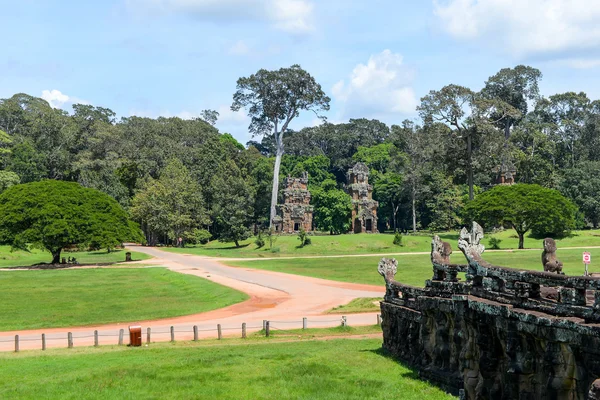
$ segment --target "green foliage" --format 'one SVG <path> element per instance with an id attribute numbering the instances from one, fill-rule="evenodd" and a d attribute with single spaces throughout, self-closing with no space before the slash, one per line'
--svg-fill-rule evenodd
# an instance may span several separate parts
<path id="1" fill-rule="evenodd" d="M 212 235 L 208 230 L 195 228 L 190 231 L 186 231 L 183 236 L 186 242 L 194 244 L 200 244 L 204 245 L 208 243 L 212 237 Z"/>
<path id="2" fill-rule="evenodd" d="M 297 177 L 301 176 L 304 171 L 308 172 L 310 186 L 317 186 L 326 180 L 331 179 L 335 179 L 334 175 L 329 172 L 330 165 L 330 161 L 326 156 L 318 155 L 319 156 L 305 157 L 300 157 L 284 156 L 283 163 L 292 164 L 294 165 L 288 173 L 290 176 Z"/>
<path id="3" fill-rule="evenodd" d="M 305 227 L 301 227 L 297 235 L 297 237 L 300 242 L 299 248 L 300 247 L 301 248 L 307 245 L 311 244 L 311 240 L 304 228 Z"/>
<path id="4" fill-rule="evenodd" d="M 43 181 L 13 186 L 0 195 L 0 242 L 22 249 L 30 245 L 46 249 L 52 253 L 54 263 L 59 262 L 61 250 L 69 245 L 88 245 L 92 247 L 111 249 L 126 241 L 143 241 L 138 227 L 128 219 L 128 215 L 116 201 L 109 196 L 96 190 L 85 188 L 76 183 L 47 180 Z"/>
<path id="5" fill-rule="evenodd" d="M 537 236 L 551 236 L 558 237 L 563 236 L 574 228 L 576 207 L 556 190 L 544 188 L 538 185 L 519 184 L 510 186 L 497 186 L 490 190 L 481 194 L 465 208 L 465 215 L 471 220 L 475 220 L 483 224 L 488 229 L 495 226 L 501 226 L 507 224 L 514 228 L 519 236 L 519 248 L 523 248 L 524 234 L 530 230 Z"/>
<path id="6" fill-rule="evenodd" d="M 255 242 L 254 242 L 258 249 L 264 247 L 265 243 L 265 241 L 264 239 L 261 231 L 259 231 L 257 236 L 256 237 Z"/>
<path id="7" fill-rule="evenodd" d="M 370 169 L 375 178 L 377 174 L 386 172 L 392 160 L 391 154 L 394 147 L 393 143 L 384 143 L 369 147 L 359 146 L 357 152 L 352 156 L 353 161 L 365 163 Z"/>
<path id="8" fill-rule="evenodd" d="M 177 239 L 207 221 L 200 187 L 193 179 L 185 166 L 178 160 L 174 159 L 166 167 L 159 179 L 150 179 L 138 193 L 133 197 L 131 211 L 134 218 L 140 222 L 146 234 L 148 242 L 153 245 L 157 243 L 159 239 L 165 235 L 175 243 Z"/>
<path id="9" fill-rule="evenodd" d="M 274 228 L 270 228 L 266 230 L 267 239 L 269 243 L 269 248 L 271 249 L 273 248 L 273 244 L 277 241 L 278 235 L 276 235 L 275 230 Z"/>
<path id="10" fill-rule="evenodd" d="M 237 248 L 239 246 L 239 242 L 248 238 L 252 235 L 248 226 L 252 217 L 252 207 L 254 194 L 251 187 L 244 178 L 235 164 L 230 163 L 227 169 L 220 174 L 214 176 L 211 184 L 214 196 L 214 202 L 212 212 L 213 217 L 219 229 L 220 235 L 218 240 L 222 242 L 234 242 Z"/>
<path id="11" fill-rule="evenodd" d="M 402 240 L 402 236 L 400 232 L 396 232 L 394 235 L 393 244 L 397 246 L 403 246 Z"/>
<path id="12" fill-rule="evenodd" d="M 336 184 L 334 180 L 325 180 L 320 187 L 313 190 L 312 197 L 312 202 L 314 205 L 314 222 L 319 230 L 328 231 L 332 234 L 339 234 L 348 232 L 350 228 L 350 219 L 352 208 L 351 198 L 345 191 L 335 188 Z"/>
<path id="13" fill-rule="evenodd" d="M 559 185 L 559 189 L 562 193 L 573 201 L 585 215 L 585 219 L 596 228 L 600 223 L 600 162 L 583 162 L 579 167 L 568 169 L 563 176 Z"/>
<path id="14" fill-rule="evenodd" d="M 18 175 L 13 172 L 4 170 L 5 171 L 0 171 L 0 193 L 4 192 L 7 189 L 12 186 L 16 185 L 20 183 L 20 179 Z"/>
<path id="15" fill-rule="evenodd" d="M 495 237 L 490 237 L 488 240 L 489 245 L 491 249 L 496 250 L 500 249 L 500 244 L 502 241 L 502 240 Z"/>

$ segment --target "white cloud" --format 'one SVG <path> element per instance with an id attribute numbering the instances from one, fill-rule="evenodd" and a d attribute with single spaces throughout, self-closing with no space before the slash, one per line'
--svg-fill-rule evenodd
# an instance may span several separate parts
<path id="1" fill-rule="evenodd" d="M 54 89 L 52 90 L 43 90 L 41 98 L 45 100 L 49 103 L 51 107 L 56 108 L 63 108 L 68 105 L 77 104 L 90 104 L 87 101 L 74 97 L 64 94 L 58 90 Z"/>
<path id="2" fill-rule="evenodd" d="M 344 105 L 343 117 L 371 116 L 376 117 L 393 114 L 414 114 L 417 103 L 416 95 L 411 85 L 414 79 L 412 70 L 404 65 L 402 56 L 385 49 L 382 53 L 371 56 L 366 64 L 359 64 L 354 68 L 347 81 L 343 80 L 335 84 L 332 89 L 333 97 Z"/>
<path id="3" fill-rule="evenodd" d="M 305 34 L 315 29 L 312 25 L 313 3 L 307 0 L 126 0 L 130 8 L 144 12 L 152 11 L 161 14 L 170 12 L 187 14 L 201 20 L 238 21 L 265 21 L 275 28 L 284 31 L 294 34 Z"/>
<path id="4" fill-rule="evenodd" d="M 564 53 L 577 52 L 593 49 L 600 49 L 600 2 L 592 0 L 433 0 L 435 14 L 441 22 L 441 27 L 455 38 L 466 40 L 480 40 L 487 46 L 496 46 L 506 48 L 515 55 L 520 57 L 535 54 L 554 54 L 564 58 Z"/>
<path id="5" fill-rule="evenodd" d="M 243 40 L 239 40 L 229 48 L 229 54 L 234 55 L 245 55 L 250 53 L 250 48 Z"/>

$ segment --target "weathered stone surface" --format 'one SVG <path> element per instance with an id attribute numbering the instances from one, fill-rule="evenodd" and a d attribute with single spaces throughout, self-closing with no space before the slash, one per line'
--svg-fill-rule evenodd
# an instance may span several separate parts
<path id="1" fill-rule="evenodd" d="M 452 265 L 440 252 L 444 247 L 438 237 L 432 243 L 433 278 L 422 288 L 405 285 L 395 280 L 397 265 L 393 260 L 382 260 L 378 268 L 386 282 L 386 294 L 381 306 L 384 337 L 383 347 L 394 356 L 417 369 L 422 377 L 457 395 L 461 392 L 465 399 L 600 399 L 600 346 L 600 278 L 559 275 L 551 272 L 525 271 L 490 265 L 481 258 L 483 230 L 475 223 L 472 232 L 462 231 L 460 246 L 467 259 L 469 265 Z M 461 282 L 451 278 L 457 272 L 467 272 L 467 281 Z M 554 299 L 543 297 L 549 291 L 555 294 Z"/>
<path id="2" fill-rule="evenodd" d="M 273 225 L 276 231 L 284 233 L 293 233 L 299 231 L 301 227 L 308 232 L 313 230 L 312 224 L 313 214 L 313 206 L 310 205 L 311 194 L 307 187 L 308 183 L 308 175 L 305 171 L 301 178 L 286 178 L 286 188 L 283 192 L 284 200 L 284 204 L 277 205 L 277 215 L 273 220 Z"/>
<path id="3" fill-rule="evenodd" d="M 542 254 L 542 264 L 545 272 L 549 272 L 562 273 L 563 263 L 558 260 L 556 254 L 557 247 L 555 241 L 551 238 L 546 238 L 543 242 L 544 246 L 544 250 Z"/>
<path id="4" fill-rule="evenodd" d="M 356 233 L 366 232 L 373 233 L 377 233 L 377 214 L 378 202 L 372 199 L 373 186 L 368 183 L 369 171 L 368 167 L 363 163 L 358 162 L 347 173 L 348 186 L 347 184 L 348 193 L 351 197 L 353 206 L 352 215 L 352 225 L 351 232 Z"/>

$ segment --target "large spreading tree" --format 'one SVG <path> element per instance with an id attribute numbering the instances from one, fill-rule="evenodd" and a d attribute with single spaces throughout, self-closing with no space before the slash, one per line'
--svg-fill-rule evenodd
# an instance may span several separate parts
<path id="1" fill-rule="evenodd" d="M 283 68 L 273 71 L 262 69 L 250 76 L 239 78 L 237 82 L 237 89 L 233 97 L 232 111 L 238 111 L 242 108 L 246 108 L 251 120 L 249 131 L 256 136 L 270 136 L 274 139 L 276 149 L 270 212 L 270 226 L 276 214 L 276 206 L 278 197 L 279 181 L 279 170 L 284 149 L 283 138 L 292 120 L 299 115 L 302 110 L 311 110 L 320 118 L 324 119 L 320 112 L 329 110 L 330 99 L 312 76 L 298 65 L 294 65 L 289 68 Z"/>
<path id="2" fill-rule="evenodd" d="M 555 190 L 531 184 L 518 184 L 510 186 L 497 186 L 490 190 L 479 195 L 466 206 L 465 212 L 469 219 L 477 221 L 487 228 L 509 225 L 517 232 L 519 239 L 519 249 L 524 249 L 524 235 L 530 230 L 538 236 L 562 236 L 575 227 L 575 216 L 577 209 L 572 202 Z"/>
<path id="3" fill-rule="evenodd" d="M 77 183 L 51 180 L 43 181 L 12 186 L 0 195 L 0 242 L 18 249 L 27 249 L 31 247 L 46 249 L 52 254 L 52 263 L 59 263 L 62 249 L 68 246 L 81 245 L 110 249 L 127 241 L 141 241 L 143 238 L 137 225 L 130 221 L 127 213 L 112 197 L 97 190 L 83 187 Z"/>

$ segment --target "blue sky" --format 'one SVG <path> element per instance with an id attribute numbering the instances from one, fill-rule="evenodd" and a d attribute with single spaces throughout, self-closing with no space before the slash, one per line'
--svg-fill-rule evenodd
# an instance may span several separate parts
<path id="1" fill-rule="evenodd" d="M 273 69 L 298 63 L 315 77 L 332 99 L 331 110 L 326 116 L 333 122 L 346 121 L 350 118 L 377 118 L 389 124 L 418 117 L 413 108 L 428 91 L 454 82 L 478 90 L 487 78 L 502 68 L 525 64 L 539 68 L 544 74 L 540 89 L 545 96 L 566 91 L 585 91 L 593 99 L 600 98 L 600 2 L 587 0 L 320 0 L 105 0 L 101 1 L 45 0 L 1 1 L 4 39 L 0 45 L 0 99 L 21 92 L 45 98 L 54 106 L 70 110 L 74 101 L 112 108 L 119 115 L 195 117 L 204 109 L 216 109 L 222 114 L 216 127 L 231 133 L 243 143 L 250 139 L 247 132 L 248 118 L 242 113 L 232 113 L 229 109 L 237 78 L 251 74 L 262 68 Z M 291 127 L 296 129 L 316 123 L 313 114 L 304 114 Z"/>

